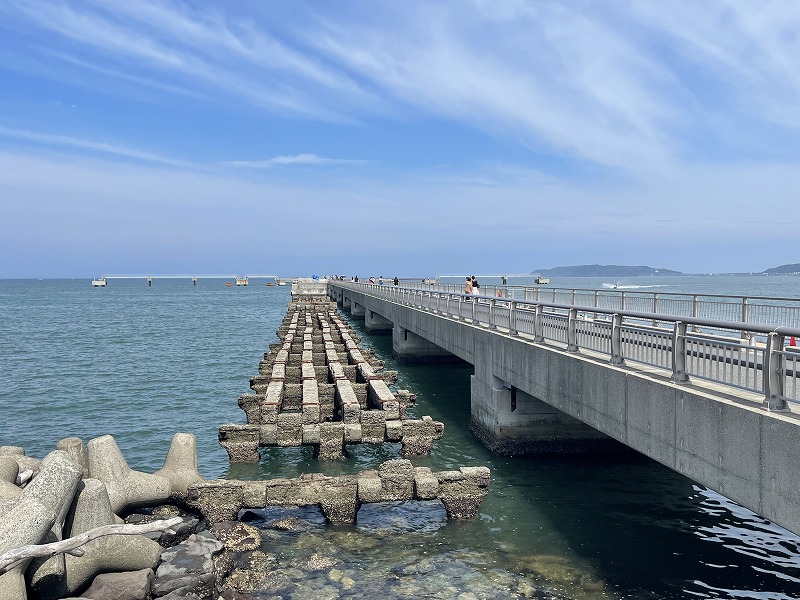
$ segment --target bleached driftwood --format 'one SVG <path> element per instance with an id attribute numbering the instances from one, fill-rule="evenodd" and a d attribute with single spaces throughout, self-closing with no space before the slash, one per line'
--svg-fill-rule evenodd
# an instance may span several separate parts
<path id="1" fill-rule="evenodd" d="M 182 517 L 175 517 L 165 520 L 160 520 L 142 524 L 118 524 L 102 526 L 64 540 L 40 545 L 28 545 L 8 551 L 0 555 L 0 574 L 4 573 L 21 561 L 31 558 L 45 557 L 65 553 L 77 556 L 82 556 L 83 552 L 79 547 L 96 538 L 111 535 L 133 535 L 159 531 L 171 531 L 170 528 L 182 522 Z"/>

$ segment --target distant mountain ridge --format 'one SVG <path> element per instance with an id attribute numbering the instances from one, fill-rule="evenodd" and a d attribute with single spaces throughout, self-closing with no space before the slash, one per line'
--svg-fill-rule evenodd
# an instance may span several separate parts
<path id="1" fill-rule="evenodd" d="M 795 263 L 793 264 L 788 264 L 782 265 L 764 270 L 763 273 L 768 274 L 796 274 L 800 273 L 800 263 Z"/>
<path id="2" fill-rule="evenodd" d="M 681 276 L 686 274 L 681 272 L 667 269 L 644 266 L 604 265 L 596 264 L 592 265 L 562 266 L 549 269 L 540 269 L 532 273 L 548 277 L 624 277 L 647 276 Z"/>

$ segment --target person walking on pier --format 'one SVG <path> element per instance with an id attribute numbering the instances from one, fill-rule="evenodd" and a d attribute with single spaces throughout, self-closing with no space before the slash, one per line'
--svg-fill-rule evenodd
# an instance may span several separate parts
<path id="1" fill-rule="evenodd" d="M 473 275 L 471 278 L 472 290 L 472 294 L 477 295 L 481 294 L 480 293 L 480 285 L 476 277 Z"/>
<path id="2" fill-rule="evenodd" d="M 399 284 L 399 279 L 396 275 L 393 280 L 393 284 L 394 286 L 398 286 Z"/>
<path id="3" fill-rule="evenodd" d="M 464 288 L 464 293 L 470 296 L 473 292 L 473 286 L 471 277 L 467 276 Z"/>

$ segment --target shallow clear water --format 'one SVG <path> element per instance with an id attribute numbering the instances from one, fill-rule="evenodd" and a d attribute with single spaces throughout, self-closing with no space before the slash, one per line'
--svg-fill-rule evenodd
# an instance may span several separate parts
<path id="1" fill-rule="evenodd" d="M 284 580 L 277 593 L 318 598 L 349 594 L 362 597 L 461 597 L 657 598 L 745 598 L 784 599 L 800 597 L 800 539 L 709 490 L 638 454 L 561 458 L 509 458 L 492 456 L 468 433 L 470 365 L 395 365 L 389 336 L 364 336 L 362 344 L 372 348 L 401 374 L 397 386 L 417 393 L 416 416 L 427 414 L 446 423 L 445 437 L 435 445 L 433 455 L 413 460 L 436 470 L 482 464 L 492 468 L 492 486 L 476 521 L 448 523 L 438 502 L 362 508 L 355 527 L 328 527 L 314 510 L 255 513 L 247 517 L 264 526 L 266 546 Z M 187 280 L 156 280 L 150 289 L 143 281 L 112 281 L 106 289 L 92 289 L 87 281 L 0 281 L 0 445 L 23 445 L 30 455 L 42 457 L 63 437 L 74 435 L 87 439 L 108 433 L 114 434 L 131 467 L 151 471 L 160 467 L 174 431 L 188 431 L 198 435 L 200 469 L 206 477 L 256 478 L 294 475 L 300 472 L 354 472 L 398 456 L 398 445 L 354 447 L 349 461 L 326 466 L 314 462 L 309 449 L 267 450 L 258 465 L 230 465 L 215 436 L 220 423 L 245 421 L 235 399 L 248 390 L 248 383 L 286 310 L 289 294 L 286 287 L 226 288 L 221 280 L 200 280 L 196 288 Z M 314 551 L 336 557 L 336 568 L 312 575 L 294 567 Z M 301 531 L 284 532 L 271 529 L 268 523 L 286 513 L 300 518 L 305 525 Z M 737 284 L 725 278 L 726 293 Z M 703 285 L 714 288 L 713 277 Z"/>

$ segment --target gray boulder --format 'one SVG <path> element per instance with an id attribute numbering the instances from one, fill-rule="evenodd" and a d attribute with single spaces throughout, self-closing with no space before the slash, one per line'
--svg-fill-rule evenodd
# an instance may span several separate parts
<path id="1" fill-rule="evenodd" d="M 94 600 L 149 600 L 151 596 L 151 586 L 154 579 L 154 573 L 152 569 L 143 569 L 137 571 L 101 574 L 96 577 L 90 587 L 83 593 L 83 597 Z"/>

